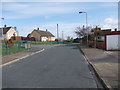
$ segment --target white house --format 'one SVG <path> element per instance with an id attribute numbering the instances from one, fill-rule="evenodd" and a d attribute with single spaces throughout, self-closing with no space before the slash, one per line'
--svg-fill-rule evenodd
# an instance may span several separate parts
<path id="1" fill-rule="evenodd" d="M 0 28 L 0 32 L 2 34 L 0 34 L 2 38 L 3 36 L 3 39 L 7 39 L 8 40 L 12 38 L 10 37 L 17 36 L 18 36 L 18 32 L 16 31 L 16 27 L 7 27 L 5 24 L 3 28 Z"/>

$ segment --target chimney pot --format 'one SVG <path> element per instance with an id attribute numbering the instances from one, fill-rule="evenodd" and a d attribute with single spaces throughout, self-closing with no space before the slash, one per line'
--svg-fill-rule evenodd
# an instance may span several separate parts
<path id="1" fill-rule="evenodd" d="M 115 31 L 117 31 L 117 28 L 115 28 Z"/>
<path id="2" fill-rule="evenodd" d="M 6 27 L 6 25 L 3 26 Z"/>

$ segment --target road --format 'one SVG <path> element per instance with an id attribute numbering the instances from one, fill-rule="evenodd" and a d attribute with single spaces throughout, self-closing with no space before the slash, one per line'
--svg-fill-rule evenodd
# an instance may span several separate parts
<path id="1" fill-rule="evenodd" d="M 16 62 L 12 64 L 5 66 L 2 68 L 3 74 L 3 88 L 97 88 L 96 82 L 95 81 L 88 67 L 88 65 L 84 58 L 82 54 L 79 50 L 77 46 L 73 45 L 62 45 L 58 46 L 45 46 L 47 47 L 42 46 L 40 46 L 45 48 L 45 51 L 39 53 L 24 59 Z"/>

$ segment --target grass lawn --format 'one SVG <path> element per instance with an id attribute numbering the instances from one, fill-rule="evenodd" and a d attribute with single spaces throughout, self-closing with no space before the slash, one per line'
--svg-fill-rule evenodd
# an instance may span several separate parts
<path id="1" fill-rule="evenodd" d="M 55 43 L 49 42 L 41 42 L 35 41 L 31 41 L 32 44 L 43 44 L 41 45 L 45 44 L 49 44 L 47 45 L 53 44 Z"/>
<path id="2" fill-rule="evenodd" d="M 18 46 L 13 46 L 10 48 L 6 49 L 6 47 L 3 43 L 2 48 L 2 56 L 5 56 L 7 53 L 8 55 L 12 54 L 23 51 L 23 50 L 27 50 L 24 48 L 18 48 Z"/>

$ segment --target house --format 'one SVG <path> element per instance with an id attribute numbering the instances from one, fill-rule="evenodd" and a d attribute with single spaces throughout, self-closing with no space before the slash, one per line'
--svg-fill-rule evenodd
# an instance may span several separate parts
<path id="1" fill-rule="evenodd" d="M 93 32 L 91 38 L 92 36 L 93 41 L 95 37 L 96 41 L 104 41 L 104 33 L 110 33 L 111 31 L 111 29 L 104 29 L 98 28 L 96 25 L 96 28 L 94 28 L 90 31 Z M 93 38 L 93 36 L 94 36 L 94 37 Z"/>
<path id="2" fill-rule="evenodd" d="M 18 32 L 16 31 L 16 27 L 7 27 L 5 24 L 3 28 L 0 28 L 0 34 L 1 36 L 0 37 L 4 38 L 2 39 L 7 39 L 8 40 L 12 38 L 10 37 L 17 36 L 18 36 Z"/>
<path id="3" fill-rule="evenodd" d="M 112 32 L 103 34 L 106 36 L 104 36 L 105 38 L 105 43 L 104 41 L 105 46 L 105 50 L 120 50 L 119 37 L 120 39 L 120 31 L 114 31 Z"/>
<path id="4" fill-rule="evenodd" d="M 105 29 L 101 30 L 101 28 L 95 27 L 97 28 L 93 28 L 92 31 L 91 29 L 92 33 L 93 34 L 89 35 L 89 41 L 88 42 L 89 46 L 102 49 L 105 49 L 105 44 L 104 43 L 105 39 L 104 34 L 106 33 L 110 33 L 111 31 L 111 29 Z"/>
<path id="5" fill-rule="evenodd" d="M 98 31 L 97 37 L 97 41 L 104 41 L 104 34 L 106 33 L 110 33 L 111 31 L 111 29 L 105 29 L 101 30 L 99 33 Z"/>
<path id="6" fill-rule="evenodd" d="M 36 30 L 37 29 L 33 30 L 30 34 L 29 33 L 27 37 L 34 37 L 36 41 L 43 41 L 41 42 L 50 41 L 55 41 L 55 36 L 52 34 L 47 30 L 45 31 L 39 30 L 39 28 Z"/>

